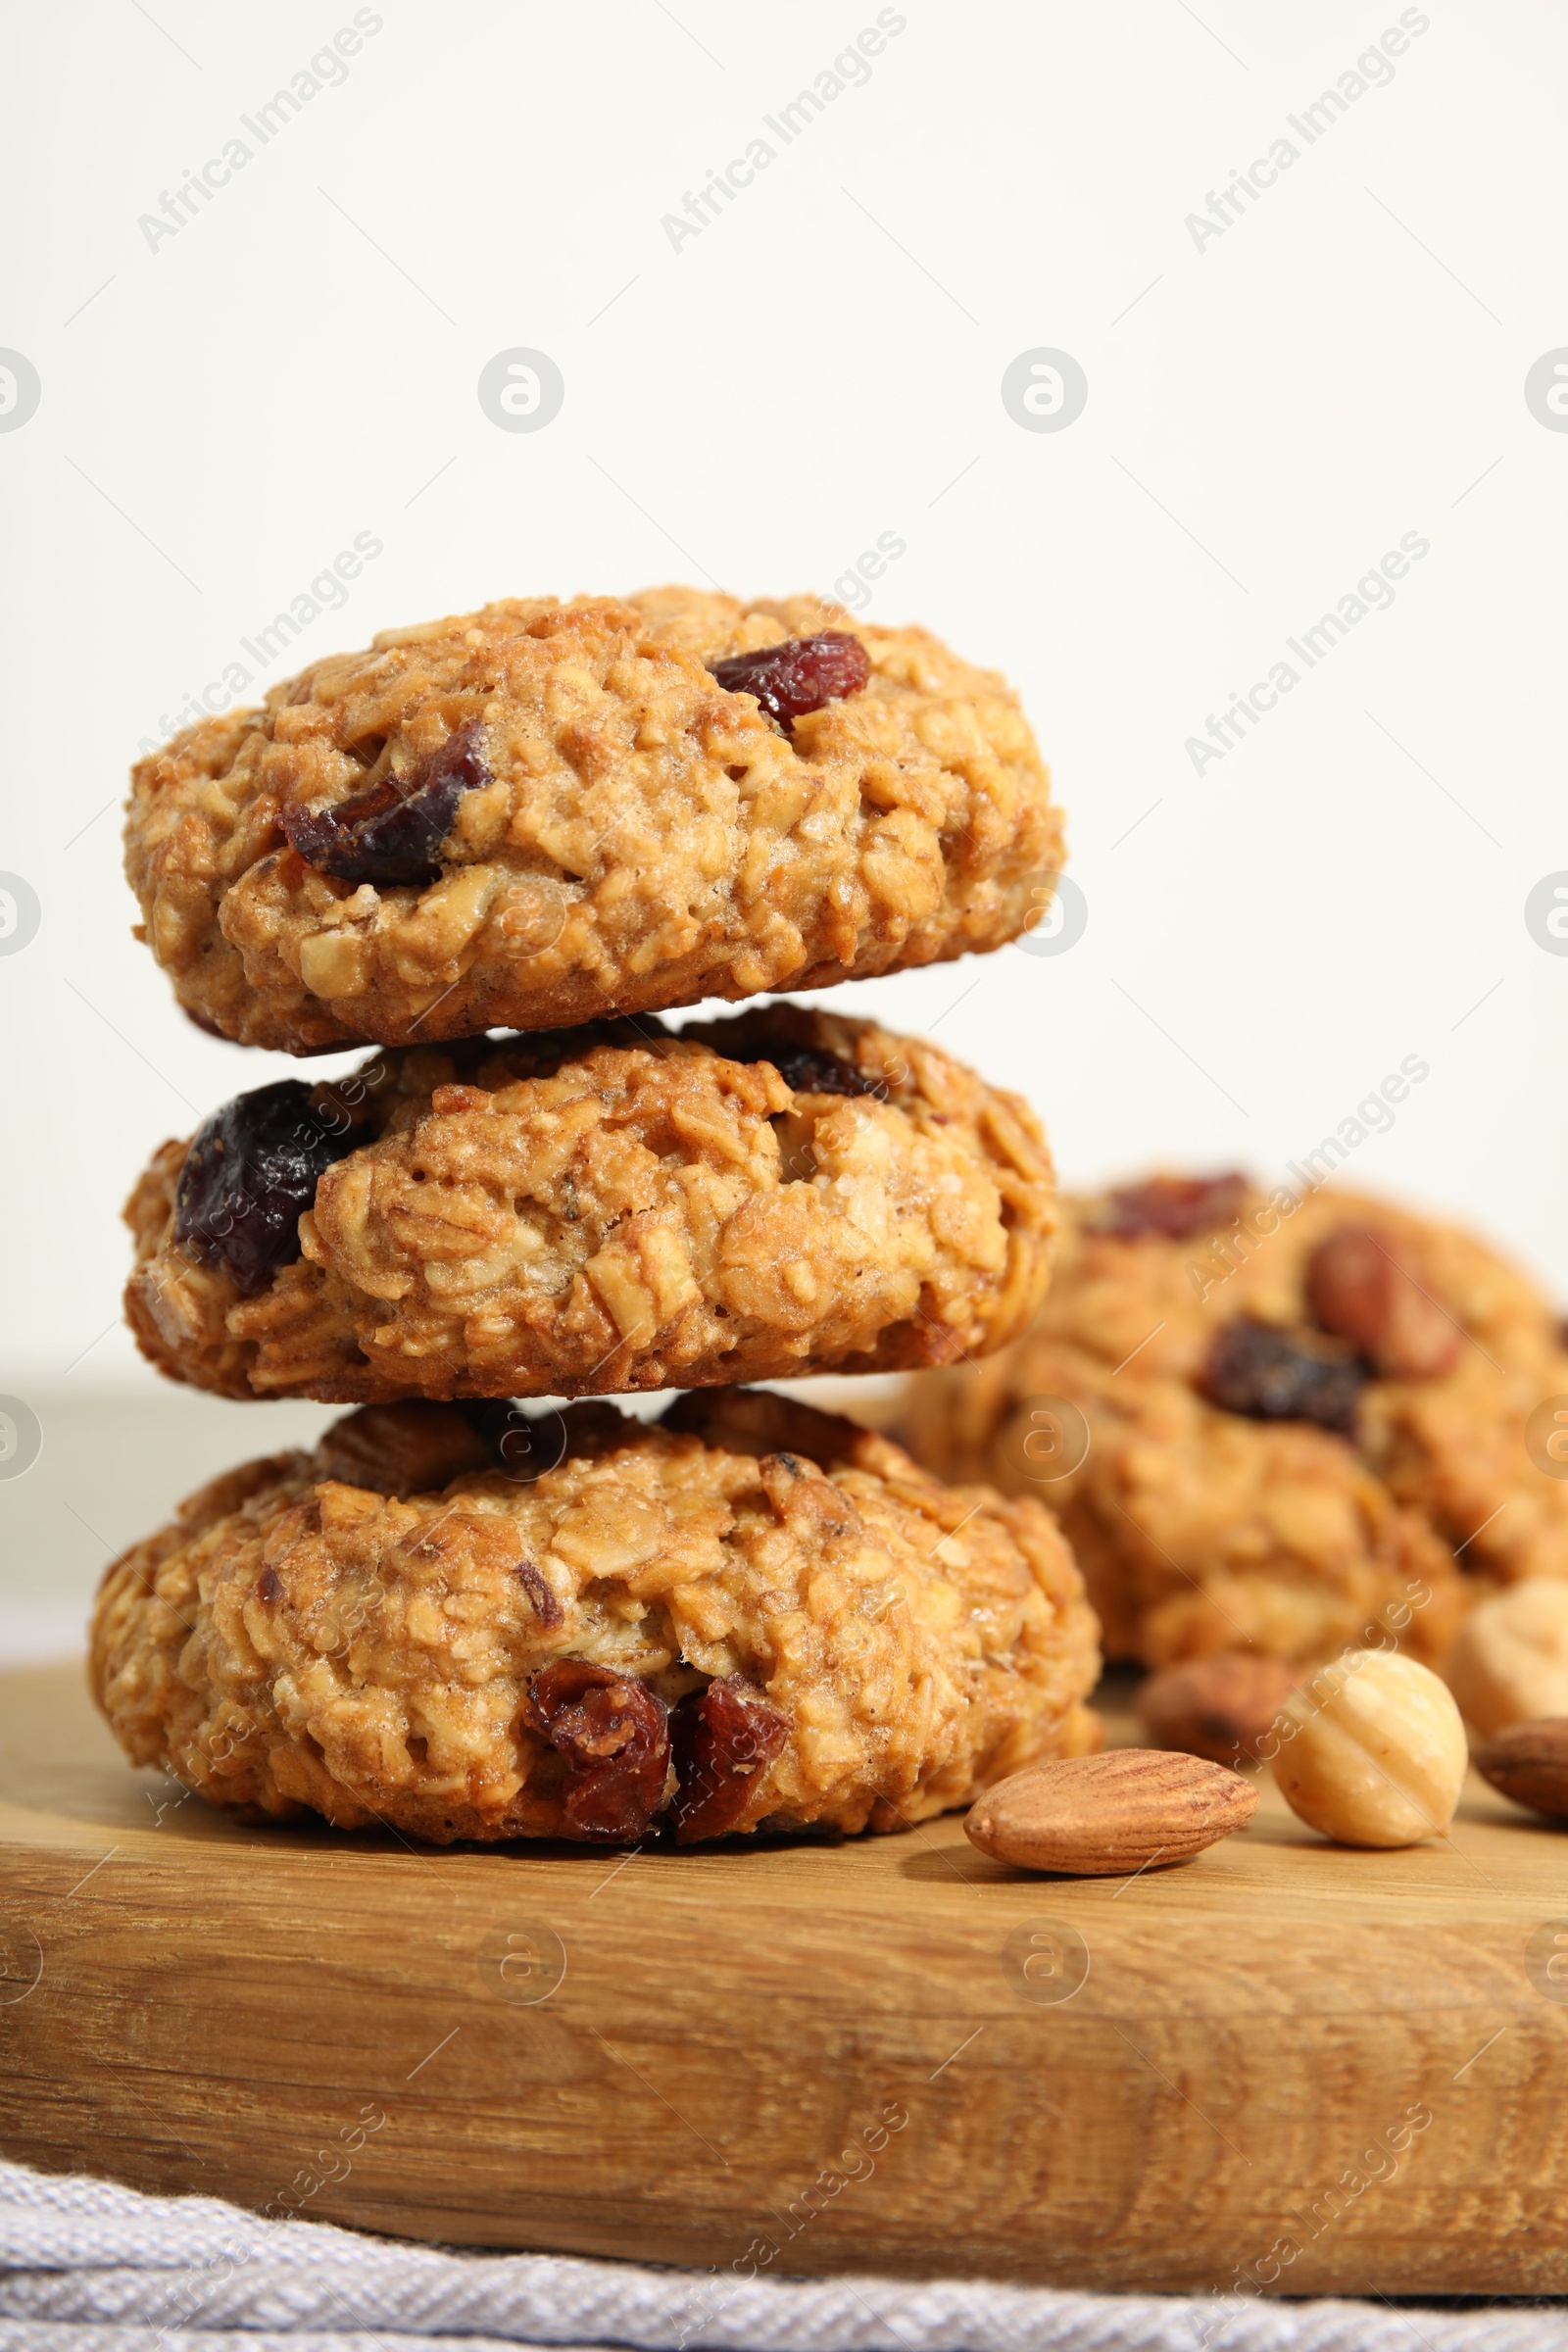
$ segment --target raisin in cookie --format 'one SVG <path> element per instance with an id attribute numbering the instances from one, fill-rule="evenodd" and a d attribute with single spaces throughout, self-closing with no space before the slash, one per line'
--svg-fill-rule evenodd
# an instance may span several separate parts
<path id="1" fill-rule="evenodd" d="M 854 1021 L 780 1004 L 669 1036 L 652 1016 L 573 1032 L 386 1052 L 348 1079 L 311 1088 L 289 1080 L 235 1099 L 187 1143 L 164 1146 L 126 1207 L 138 1247 L 126 1311 L 143 1351 L 170 1375 L 231 1396 L 301 1396 L 331 1401 L 609 1393 L 942 1363 L 1003 1344 L 1022 1330 L 1045 1289 L 1055 1214 L 1052 1163 L 1032 1111 L 931 1046 Z"/>
<path id="2" fill-rule="evenodd" d="M 1267 1196 L 1241 1178 L 1158 1177 L 1068 1207 L 1058 1269 L 1043 1312 L 1019 1346 L 986 1364 L 911 1384 L 902 1422 L 920 1457 L 944 1473 L 989 1476 L 1007 1492 L 1037 1492 L 1059 1508 L 1105 1624 L 1107 1649 L 1156 1664 L 1241 1644 L 1306 1661 L 1386 1624 L 1415 1655 L 1441 1659 L 1465 1597 L 1483 1581 L 1568 1574 L 1568 1484 L 1542 1473 L 1526 1446 L 1526 1422 L 1545 1398 L 1568 1394 L 1568 1359 L 1555 1319 L 1532 1284 L 1472 1235 L 1333 1188 Z"/>
<path id="3" fill-rule="evenodd" d="M 1062 860 L 1061 824 L 1030 727 L 1005 682 L 957 659 L 923 630 L 876 628 L 808 597 L 750 606 L 721 595 L 669 587 L 629 599 L 517 600 L 378 637 L 368 651 L 326 659 L 270 692 L 265 706 L 205 719 L 135 767 L 126 837 L 127 874 L 142 906 L 144 935 L 193 1018 L 235 1041 L 307 1053 L 362 1042 L 437 1042 L 502 1026 L 529 1030 L 789 987 L 807 989 L 999 947 L 1037 920 Z"/>
<path id="4" fill-rule="evenodd" d="M 133 1762 L 163 1766 L 213 1803 L 265 1819 L 313 1811 L 344 1829 L 384 1824 L 433 1841 L 547 1837 L 617 1844 L 665 1828 L 683 1844 L 761 1829 L 894 1830 L 971 1799 L 982 1788 L 1038 1759 L 1094 1748 L 1101 1732 L 1085 1702 L 1099 1672 L 1095 1623 L 1064 1539 L 1040 1502 L 943 1487 L 889 1441 L 772 1395 L 734 1391 L 682 1398 L 661 1425 L 640 1425 L 600 1403 L 534 1421 L 508 1409 L 414 1403 L 367 1408 L 336 1424 L 316 1451 L 249 1464 L 190 1497 L 175 1520 L 106 1572 L 92 1633 L 94 1694 Z M 509 1441 L 521 1440 L 530 1469 L 510 1467 Z"/>

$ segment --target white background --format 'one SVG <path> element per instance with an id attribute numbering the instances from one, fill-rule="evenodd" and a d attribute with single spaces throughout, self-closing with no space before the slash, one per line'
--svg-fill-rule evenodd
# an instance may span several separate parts
<path id="1" fill-rule="evenodd" d="M 130 932 L 117 835 L 127 760 L 360 531 L 384 551 L 268 677 L 397 624 L 512 593 L 625 590 L 672 576 L 765 594 L 831 586 L 883 532 L 907 542 L 866 608 L 873 619 L 919 619 L 1019 684 L 1064 800 L 1088 933 L 1060 956 L 1008 952 L 850 992 L 896 1026 L 925 1030 L 1034 1099 L 1073 1183 L 1154 1161 L 1276 1169 L 1311 1147 L 1409 1054 L 1431 1075 L 1353 1158 L 1354 1179 L 1476 1220 L 1568 1293 L 1561 1009 L 1568 966 L 1526 932 L 1526 893 L 1568 860 L 1560 765 L 1568 443 L 1526 409 L 1526 369 L 1568 337 L 1562 150 L 1568 20 L 1545 4 L 1433 5 L 1395 71 L 1309 147 L 1287 124 L 1401 16 L 1380 0 L 1202 0 L 907 2 L 886 51 L 705 230 L 674 250 L 661 218 L 735 155 L 877 15 L 867 0 L 437 4 L 386 0 L 361 53 L 180 231 L 151 249 L 137 221 L 353 18 L 339 0 L 242 10 L 191 0 L 74 0 L 69 9 L 11 9 L 2 138 L 10 249 L 0 331 L 40 372 L 38 413 L 1 440 L 5 768 L 0 863 L 36 889 L 42 928 L 0 967 L 7 1056 L 2 1389 L 50 1418 L 92 1394 L 163 1393 L 115 1319 L 128 1253 L 118 1208 L 151 1148 L 286 1063 L 203 1038 Z M 1242 745 L 1197 776 L 1186 741 L 1409 531 L 1431 552 Z M 509 346 L 541 347 L 564 372 L 564 408 L 543 432 L 503 433 L 479 409 L 479 369 Z M 1064 432 L 1020 430 L 999 397 L 1007 362 L 1036 345 L 1068 350 L 1088 373 L 1087 411 Z M 1242 220 L 1199 248 L 1185 219 L 1283 134 L 1304 151 Z M 283 1406 L 217 1412 L 227 1459 L 279 1443 Z"/>

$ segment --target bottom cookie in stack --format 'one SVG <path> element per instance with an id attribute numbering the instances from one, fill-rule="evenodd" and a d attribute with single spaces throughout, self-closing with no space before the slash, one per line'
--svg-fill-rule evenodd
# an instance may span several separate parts
<path id="1" fill-rule="evenodd" d="M 371 1405 L 333 1424 L 318 1448 L 242 1466 L 188 1499 L 174 1524 L 127 1552 L 106 1572 L 92 1629 L 93 1692 L 133 1762 L 163 1766 L 210 1801 L 260 1821 L 316 1812 L 346 1830 L 384 1824 L 434 1842 L 539 1838 L 620 1844 L 665 1829 L 682 1844 L 749 1832 L 895 1830 L 957 1805 L 1029 1762 L 1097 1748 L 1102 1729 L 1086 1702 L 1100 1672 L 1096 1623 L 1066 1543 L 1042 1503 L 942 1485 L 888 1440 L 769 1393 L 727 1390 L 685 1395 L 654 1425 L 598 1402 L 530 1418 L 504 1403 Z"/>
<path id="2" fill-rule="evenodd" d="M 1568 1389 L 1568 1353 L 1553 1310 L 1526 1276 L 1470 1234 L 1335 1188 L 1270 1194 L 1241 1177 L 1158 1176 L 1065 1204 L 1063 1239 L 1052 1289 L 1028 1335 L 989 1360 L 912 1379 L 896 1421 L 919 1459 L 943 1477 L 985 1477 L 1006 1493 L 1035 1493 L 1059 1511 L 1103 1625 L 1106 1653 L 1158 1666 L 1229 1648 L 1250 1648 L 1301 1663 L 1388 1632 L 1413 1656 L 1441 1662 L 1468 1599 L 1491 1584 L 1568 1574 L 1568 1483 L 1553 1474 L 1531 1428 Z"/>

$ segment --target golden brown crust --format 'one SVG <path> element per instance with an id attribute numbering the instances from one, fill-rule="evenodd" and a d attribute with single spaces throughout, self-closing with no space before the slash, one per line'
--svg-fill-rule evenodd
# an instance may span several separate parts
<path id="1" fill-rule="evenodd" d="M 1109 1196 L 1067 1203 L 1054 1288 L 1028 1336 L 1002 1356 L 912 1384 L 903 1422 L 919 1456 L 945 1475 L 987 1476 L 1007 1492 L 1037 1492 L 1059 1509 L 1104 1622 L 1107 1650 L 1156 1663 L 1245 1643 L 1296 1660 L 1325 1655 L 1429 1589 L 1400 1637 L 1415 1655 L 1441 1659 L 1467 1592 L 1480 1580 L 1568 1574 L 1568 1484 L 1544 1475 L 1529 1458 L 1524 1424 L 1543 1399 L 1568 1392 L 1568 1363 L 1555 1318 L 1531 1283 L 1470 1234 L 1331 1187 L 1296 1199 L 1248 1190 L 1222 1224 L 1177 1240 L 1098 1232 Z M 1216 1331 L 1241 1314 L 1287 1327 L 1311 1325 L 1307 1270 L 1319 1245 L 1348 1228 L 1376 1230 L 1453 1320 L 1456 1353 L 1450 1367 L 1427 1378 L 1373 1378 L 1362 1393 L 1356 1445 L 1300 1421 L 1258 1422 L 1210 1404 L 1196 1385 Z M 1087 1416 L 1092 1444 L 1081 1468 L 1046 1482 L 1022 1449 L 1051 1398 L 1066 1398 Z"/>
<path id="2" fill-rule="evenodd" d="M 889 1441 L 775 1396 L 727 1392 L 687 1397 L 663 1426 L 639 1426 L 605 1404 L 572 1407 L 558 1438 L 565 1456 L 530 1485 L 490 1469 L 404 1498 L 329 1476 L 332 1461 L 366 1457 L 377 1440 L 339 1435 L 335 1451 L 253 1464 L 192 1496 L 174 1524 L 128 1552 L 106 1572 L 92 1633 L 94 1693 L 133 1762 L 164 1766 L 213 1802 L 278 1819 L 309 1807 L 346 1829 L 377 1823 L 439 1841 L 563 1835 L 563 1760 L 528 1717 L 530 1677 L 554 1659 L 583 1659 L 640 1683 L 663 1704 L 736 1675 L 783 1721 L 782 1744 L 751 1786 L 736 1825 L 893 1829 L 956 1805 L 1034 1759 L 1092 1747 L 1099 1726 L 1084 1703 L 1100 1670 L 1094 1621 L 1056 1522 L 1037 1501 L 942 1487 Z"/>
<path id="3" fill-rule="evenodd" d="M 306 1396 L 336 1402 L 425 1396 L 598 1394 L 936 1363 L 994 1348 L 1023 1328 L 1047 1283 L 1055 1208 L 1051 1159 L 1032 1112 L 933 1047 L 863 1022 L 774 1004 L 670 1038 L 647 1021 L 574 1036 L 389 1052 L 318 1099 L 346 1104 L 365 1143 L 324 1171 L 300 1228 L 304 1252 L 256 1297 L 242 1298 L 227 1268 L 175 1238 L 174 1201 L 185 1146 L 165 1145 L 126 1207 L 138 1245 L 126 1310 L 143 1352 L 172 1376 L 232 1396 Z M 859 1095 L 791 1089 L 771 1060 L 730 1057 L 794 1050 L 829 1056 Z"/>
<path id="4" fill-rule="evenodd" d="M 960 661 L 921 629 L 881 629 L 808 597 L 764 605 L 672 587 L 629 599 L 512 600 L 424 626 L 384 632 L 367 652 L 328 658 L 270 692 L 265 710 L 229 712 L 189 729 L 133 770 L 125 858 L 149 943 L 186 1009 L 236 1041 L 307 1053 L 362 1042 L 434 1042 L 503 1026 L 528 1030 L 788 987 L 803 990 L 1002 946 L 1038 917 L 1045 888 L 1063 860 L 1060 821 L 1029 725 L 1003 679 Z M 461 800 L 441 878 L 427 887 L 355 885 L 313 871 L 285 842 L 280 808 L 334 807 L 391 769 L 400 775 L 473 721 L 494 782 Z M 722 690 L 706 663 L 827 627 L 850 629 L 863 642 L 873 672 L 865 690 L 799 719 L 788 736 L 746 695 Z"/>

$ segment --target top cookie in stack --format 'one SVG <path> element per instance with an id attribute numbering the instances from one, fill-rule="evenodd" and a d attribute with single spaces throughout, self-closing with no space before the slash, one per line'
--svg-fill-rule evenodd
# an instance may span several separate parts
<path id="1" fill-rule="evenodd" d="M 960 661 L 923 631 L 822 625 L 841 616 L 812 597 L 750 606 L 719 595 L 670 587 L 629 599 L 508 600 L 474 613 L 383 633 L 367 652 L 329 658 L 270 691 L 266 707 L 205 719 L 134 770 L 126 867 L 145 915 L 144 935 L 191 1017 L 235 1041 L 303 1054 L 362 1043 L 433 1043 L 503 1027 L 527 1031 L 788 988 L 815 988 L 1003 946 L 1037 918 L 1062 855 L 1060 822 L 1029 725 L 1002 678 Z"/>
<path id="2" fill-rule="evenodd" d="M 379 637 L 368 652 L 324 659 L 253 709 L 203 721 L 134 770 L 126 860 L 149 943 L 193 1019 L 231 1040 L 308 1054 L 366 1041 L 395 1049 L 331 1086 L 286 1082 L 243 1096 L 156 1158 L 131 1200 L 139 1258 L 126 1302 L 139 1343 L 166 1373 L 220 1392 L 354 1401 L 604 1393 L 942 1363 L 998 1348 L 1023 1328 L 1046 1289 L 1055 1215 L 1052 1164 L 1033 1112 L 938 1051 L 865 1023 L 777 1005 L 671 1036 L 655 1009 L 835 982 L 1001 947 L 1038 918 L 1062 858 L 1061 824 L 1031 731 L 1010 689 L 919 631 L 858 627 L 812 597 L 757 605 L 675 587 L 627 599 L 519 600 Z"/>

